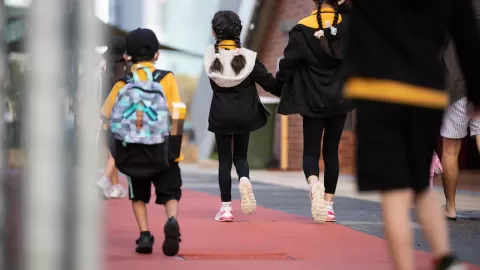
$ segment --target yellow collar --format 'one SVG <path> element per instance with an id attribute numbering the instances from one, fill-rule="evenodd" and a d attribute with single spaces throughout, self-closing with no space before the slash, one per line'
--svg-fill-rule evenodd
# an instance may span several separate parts
<path id="1" fill-rule="evenodd" d="M 132 65 L 131 70 L 132 72 L 138 69 L 138 68 L 145 67 L 152 68 L 150 67 L 155 67 L 153 63 L 148 61 L 141 61 L 143 62 L 139 62 Z"/>
<path id="2" fill-rule="evenodd" d="M 219 46 L 217 46 L 221 49 L 227 49 L 236 48 L 236 42 L 233 40 L 222 40 L 219 44 Z"/>
<path id="3" fill-rule="evenodd" d="M 336 11 L 332 8 L 321 8 L 321 13 L 325 12 L 326 13 L 333 13 Z M 314 10 L 312 13 L 312 15 L 316 15 L 317 14 L 317 10 Z"/>

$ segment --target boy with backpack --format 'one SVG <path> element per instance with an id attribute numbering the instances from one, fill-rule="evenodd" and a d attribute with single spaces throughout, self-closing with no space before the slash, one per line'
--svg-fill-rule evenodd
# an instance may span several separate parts
<path id="1" fill-rule="evenodd" d="M 184 157 L 180 154 L 181 138 L 181 131 L 172 129 L 171 134 L 172 118 L 179 118 L 176 109 L 184 110 L 183 103 L 181 103 L 177 84 L 174 75 L 168 71 L 156 70 L 153 63 L 158 59 L 160 46 L 157 38 L 153 31 L 139 28 L 129 33 L 126 38 L 126 54 L 133 64 L 129 73 L 115 84 L 105 103 L 102 108 L 102 115 L 109 120 L 112 139 L 110 147 L 117 168 L 126 175 L 129 183 L 129 195 L 140 232 L 140 236 L 136 242 L 136 253 L 149 254 L 153 252 L 154 237 L 149 231 L 146 205 L 149 201 L 151 196 L 151 184 L 155 185 L 156 204 L 164 205 L 168 219 L 164 227 L 165 239 L 162 247 L 164 255 L 175 256 L 179 250 L 180 236 L 179 225 L 177 220 L 178 210 L 178 204 L 182 194 L 181 188 L 182 180 L 178 162 Z"/>

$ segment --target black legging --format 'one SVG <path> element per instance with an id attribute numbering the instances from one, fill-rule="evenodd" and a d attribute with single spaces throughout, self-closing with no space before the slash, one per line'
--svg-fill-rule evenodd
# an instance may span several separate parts
<path id="1" fill-rule="evenodd" d="M 231 191 L 232 181 L 231 177 L 232 161 L 235 166 L 238 178 L 245 177 L 249 178 L 249 168 L 247 158 L 249 139 L 249 133 L 244 134 L 226 135 L 219 134 L 215 134 L 219 164 L 219 183 L 222 202 L 231 202 Z M 233 142 L 233 155 L 232 152 L 232 140 Z"/>
<path id="2" fill-rule="evenodd" d="M 338 148 L 347 114 L 325 118 L 312 118 L 303 116 L 303 135 L 304 141 L 303 164 L 303 168 L 306 179 L 310 176 L 319 176 L 320 171 L 319 164 L 322 138 L 322 134 L 324 131 L 323 146 L 323 158 L 325 166 L 324 180 L 325 186 L 325 192 L 329 194 L 334 194 L 336 189 L 339 173 L 339 169 Z"/>

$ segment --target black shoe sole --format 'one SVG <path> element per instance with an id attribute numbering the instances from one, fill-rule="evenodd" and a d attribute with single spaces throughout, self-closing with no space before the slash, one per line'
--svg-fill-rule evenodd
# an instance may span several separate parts
<path id="1" fill-rule="evenodd" d="M 167 256 L 171 257 L 177 255 L 179 251 L 179 244 L 180 240 L 179 235 L 180 237 L 179 227 L 178 223 L 176 221 L 172 222 L 170 220 L 165 224 L 164 228 L 165 238 L 162 248 L 163 253 Z"/>
<path id="2" fill-rule="evenodd" d="M 446 216 L 446 219 L 449 221 L 457 221 L 457 218 L 455 217 L 450 217 Z"/>
<path id="3" fill-rule="evenodd" d="M 152 247 L 148 247 L 144 246 L 146 247 L 137 247 L 136 249 L 136 253 L 143 254 L 152 254 L 153 250 L 153 248 Z"/>

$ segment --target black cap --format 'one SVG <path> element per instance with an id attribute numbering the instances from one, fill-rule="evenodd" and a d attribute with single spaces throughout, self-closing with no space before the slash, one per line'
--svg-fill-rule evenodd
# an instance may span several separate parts
<path id="1" fill-rule="evenodd" d="M 105 58 L 108 62 L 117 62 L 122 61 L 126 50 L 125 43 L 125 38 L 121 36 L 113 36 L 109 41 L 107 50 L 104 54 Z"/>
<path id="2" fill-rule="evenodd" d="M 139 28 L 130 32 L 129 32 L 126 38 L 126 54 L 132 57 L 132 60 L 135 61 L 135 59 L 150 57 L 152 58 L 155 54 L 160 48 L 160 44 L 155 34 L 152 30 L 143 28 Z M 142 60 L 147 60 L 146 58 Z"/>

